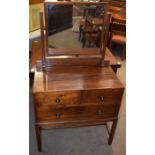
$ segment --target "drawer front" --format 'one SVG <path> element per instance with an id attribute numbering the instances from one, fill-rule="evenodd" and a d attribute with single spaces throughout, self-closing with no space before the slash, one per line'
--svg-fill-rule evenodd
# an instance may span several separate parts
<path id="1" fill-rule="evenodd" d="M 84 104 L 92 104 L 90 103 L 99 105 L 112 104 L 120 104 L 122 95 L 123 92 L 119 89 L 114 89 L 116 90 L 110 89 L 112 90 L 107 89 L 109 90 L 95 90 L 83 91 L 82 93 L 81 102 Z"/>
<path id="2" fill-rule="evenodd" d="M 71 91 L 69 92 L 54 92 L 50 93 L 52 92 L 38 93 L 34 94 L 34 98 L 36 107 L 38 108 L 42 108 L 47 106 L 48 107 L 52 105 L 59 106 L 71 105 L 78 104 L 80 103 L 81 93 L 78 91 Z"/>
<path id="3" fill-rule="evenodd" d="M 71 107 L 63 108 L 65 107 L 59 108 L 49 108 L 45 107 L 39 110 L 37 110 L 37 117 L 39 122 L 57 121 L 74 121 L 80 119 L 86 120 L 95 119 L 102 119 L 109 118 L 117 116 L 118 108 L 120 106 L 116 105 L 103 105 L 101 106 L 85 106 Z"/>

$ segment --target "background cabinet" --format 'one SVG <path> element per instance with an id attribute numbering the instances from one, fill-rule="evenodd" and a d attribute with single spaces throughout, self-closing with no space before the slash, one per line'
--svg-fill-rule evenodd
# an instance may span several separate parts
<path id="1" fill-rule="evenodd" d="M 72 19 L 73 9 L 73 5 L 62 5 L 64 6 L 58 5 L 49 5 L 48 8 L 48 30 L 49 34 L 53 34 L 53 33 L 61 31 L 67 28 L 72 27 Z"/>

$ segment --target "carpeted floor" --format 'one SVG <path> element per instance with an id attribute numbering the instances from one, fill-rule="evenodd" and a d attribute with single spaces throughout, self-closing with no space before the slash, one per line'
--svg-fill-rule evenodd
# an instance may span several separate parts
<path id="1" fill-rule="evenodd" d="M 71 128 L 61 129 L 48 131 L 44 131 L 42 135 L 43 152 L 42 153 L 38 153 L 37 148 L 34 125 L 34 119 L 33 104 L 31 90 L 30 91 L 30 143 L 29 141 L 30 147 L 30 155 L 40 155 L 38 154 L 47 155 L 125 155 L 126 149 L 126 113 L 125 109 L 126 109 L 125 99 L 126 97 L 125 92 L 124 94 L 119 115 L 119 119 L 113 143 L 110 147 L 107 142 L 108 138 L 107 132 L 105 127 L 104 125 L 98 126 L 87 127 Z M 81 43 L 78 40 L 78 34 L 71 31 L 71 29 L 62 32 L 54 35 L 49 38 L 51 44 L 56 47 L 81 47 Z M 119 69 L 117 74 L 119 78 L 124 85 L 125 87 L 126 83 L 126 63 L 124 60 L 122 63 L 122 67 Z M 120 59 L 118 56 L 118 60 L 120 61 Z"/>
<path id="2" fill-rule="evenodd" d="M 57 47 L 63 48 L 61 47 L 66 48 L 80 48 L 78 47 L 82 48 L 82 45 L 80 41 L 79 40 L 79 33 L 75 32 L 72 31 L 72 28 L 70 28 L 65 30 L 64 30 L 58 33 L 51 35 L 48 37 L 48 41 L 49 45 L 53 45 L 51 46 L 55 47 L 59 48 Z M 78 22 L 82 17 L 80 16 L 78 17 L 74 17 L 73 20 L 73 25 L 74 27 L 74 23 L 75 25 L 77 21 Z"/>

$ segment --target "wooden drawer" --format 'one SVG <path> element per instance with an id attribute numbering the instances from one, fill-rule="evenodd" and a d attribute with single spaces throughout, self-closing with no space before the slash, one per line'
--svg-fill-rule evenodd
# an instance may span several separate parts
<path id="1" fill-rule="evenodd" d="M 102 105 L 102 106 L 97 105 L 95 106 L 85 106 L 71 107 L 63 108 L 65 107 L 60 108 L 56 108 L 54 109 L 53 107 L 49 108 L 50 107 L 45 107 L 39 110 L 37 110 L 37 117 L 39 122 L 57 121 L 68 121 L 82 119 L 86 120 L 95 119 L 100 119 L 109 118 L 117 116 L 118 108 L 120 106 L 116 105 Z"/>
<path id="2" fill-rule="evenodd" d="M 122 95 L 122 91 L 124 90 L 121 91 L 120 89 L 116 90 L 118 89 L 112 90 L 114 89 L 107 89 L 102 90 L 94 90 L 84 91 L 82 92 L 82 96 L 81 100 L 82 104 L 91 104 L 89 103 L 101 105 L 104 104 L 102 105 L 109 104 L 120 104 L 121 99 Z"/>
<path id="3" fill-rule="evenodd" d="M 80 91 L 69 91 L 65 92 L 54 92 L 50 93 L 52 92 L 39 93 L 35 93 L 34 96 L 35 103 L 37 108 L 43 108 L 47 106 L 48 107 L 52 105 L 59 106 L 71 105 L 75 104 L 79 104 L 80 102 L 81 95 Z"/>

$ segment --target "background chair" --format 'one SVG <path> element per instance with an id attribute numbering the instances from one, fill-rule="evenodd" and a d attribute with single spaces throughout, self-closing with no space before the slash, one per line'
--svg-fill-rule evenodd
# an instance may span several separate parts
<path id="1" fill-rule="evenodd" d="M 116 14 L 121 15 L 122 14 L 126 14 L 126 12 L 125 8 L 118 7 L 110 6 L 109 5 L 108 11 L 112 13 L 112 14 Z"/>
<path id="2" fill-rule="evenodd" d="M 116 19 L 118 18 L 112 17 L 111 23 L 110 26 L 110 39 L 109 43 L 110 41 L 109 46 L 109 47 L 112 52 L 112 43 L 114 43 L 121 44 L 123 47 L 121 58 L 123 60 L 125 59 L 126 47 L 126 20 Z"/>

